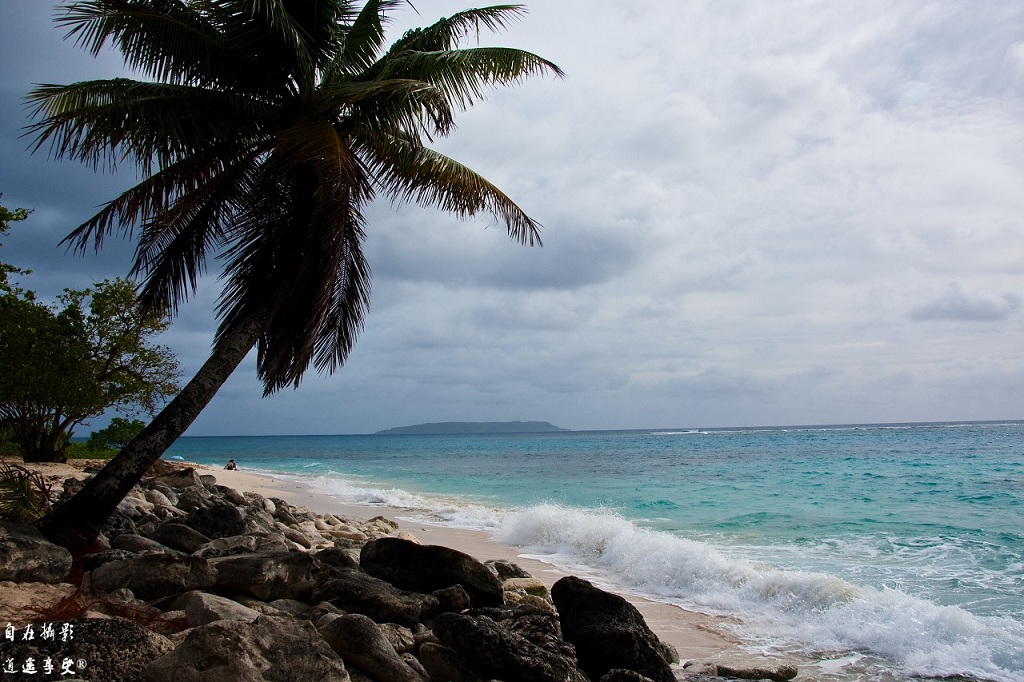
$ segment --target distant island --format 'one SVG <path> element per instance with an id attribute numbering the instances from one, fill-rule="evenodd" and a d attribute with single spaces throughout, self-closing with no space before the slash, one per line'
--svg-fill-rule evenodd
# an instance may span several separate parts
<path id="1" fill-rule="evenodd" d="M 428 423 L 392 428 L 376 432 L 376 435 L 442 435 L 477 434 L 534 433 L 558 432 L 569 431 L 545 421 L 509 421 L 505 422 L 450 422 Z"/>

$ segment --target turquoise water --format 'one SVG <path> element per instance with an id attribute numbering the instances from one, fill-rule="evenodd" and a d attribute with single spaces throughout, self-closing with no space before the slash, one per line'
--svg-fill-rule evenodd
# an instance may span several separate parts
<path id="1" fill-rule="evenodd" d="M 560 432 L 549 434 L 465 436 L 345 436 L 181 438 L 166 455 L 219 466 L 232 457 L 242 468 L 294 475 L 345 501 L 396 506 L 443 523 L 483 529 L 526 553 L 612 586 L 707 613 L 738 616 L 737 634 L 761 650 L 793 651 L 827 659 L 814 676 L 827 680 L 832 674 L 882 680 L 955 675 L 1020 682 L 1024 672 L 1024 422 L 1002 423 L 711 430 Z"/>

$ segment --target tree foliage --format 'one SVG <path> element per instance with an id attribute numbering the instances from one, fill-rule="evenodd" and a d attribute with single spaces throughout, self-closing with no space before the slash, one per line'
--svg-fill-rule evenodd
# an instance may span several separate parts
<path id="1" fill-rule="evenodd" d="M 142 431 L 146 425 L 141 419 L 128 419 L 121 417 L 113 417 L 107 427 L 90 433 L 89 448 L 93 450 L 119 450 Z"/>
<path id="2" fill-rule="evenodd" d="M 87 290 L 66 290 L 53 306 L 38 302 L 34 293 L 5 281 L 0 292 L 0 420 L 7 428 L 26 461 L 63 461 L 67 446 L 76 426 L 111 409 L 123 414 L 154 413 L 177 391 L 178 366 L 169 348 L 153 344 L 152 337 L 168 328 L 168 318 L 138 310 L 135 288 L 124 279 L 106 280 Z M 25 272 L 6 265 L 5 272 Z"/>

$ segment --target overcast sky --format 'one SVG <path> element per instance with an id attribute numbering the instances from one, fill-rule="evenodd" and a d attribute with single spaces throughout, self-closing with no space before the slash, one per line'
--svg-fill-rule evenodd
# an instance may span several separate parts
<path id="1" fill-rule="evenodd" d="M 539 79 L 495 94 L 459 119 L 459 128 L 438 147 L 497 183 L 543 225 L 544 248 L 519 247 L 490 219 L 461 222 L 439 211 L 378 205 L 371 214 L 367 251 L 374 273 L 371 314 L 348 364 L 333 376 L 308 375 L 302 386 L 263 400 L 250 356 L 190 430 L 189 435 L 359 433 L 428 421 L 546 420 L 570 429 L 651 428 L 1024 418 L 1024 4 L 1018 0 L 813 2 L 807 1 L 533 0 L 527 17 L 508 32 L 480 40 L 530 49 L 562 66 L 567 80 Z M 112 238 L 100 255 L 75 256 L 57 246 L 61 238 L 137 177 L 127 166 L 112 176 L 29 152 L 23 98 L 33 83 L 63 83 L 119 74 L 120 61 L 114 52 L 95 60 L 65 41 L 52 23 L 53 4 L 40 0 L 0 0 L 0 189 L 3 205 L 35 210 L 4 243 L 1 259 L 36 271 L 21 282 L 47 296 L 127 271 L 133 245 Z M 190 377 L 210 350 L 218 282 L 213 272 L 164 337 Z M 421 0 L 398 14 L 402 27 L 425 24 L 471 4 Z"/>

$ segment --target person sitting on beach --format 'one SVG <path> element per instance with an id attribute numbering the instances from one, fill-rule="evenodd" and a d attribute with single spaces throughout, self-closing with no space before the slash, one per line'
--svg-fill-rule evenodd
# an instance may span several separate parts
<path id="1" fill-rule="evenodd" d="M 227 470 L 237 470 L 237 466 L 234 460 L 230 459 L 224 468 Z"/>

